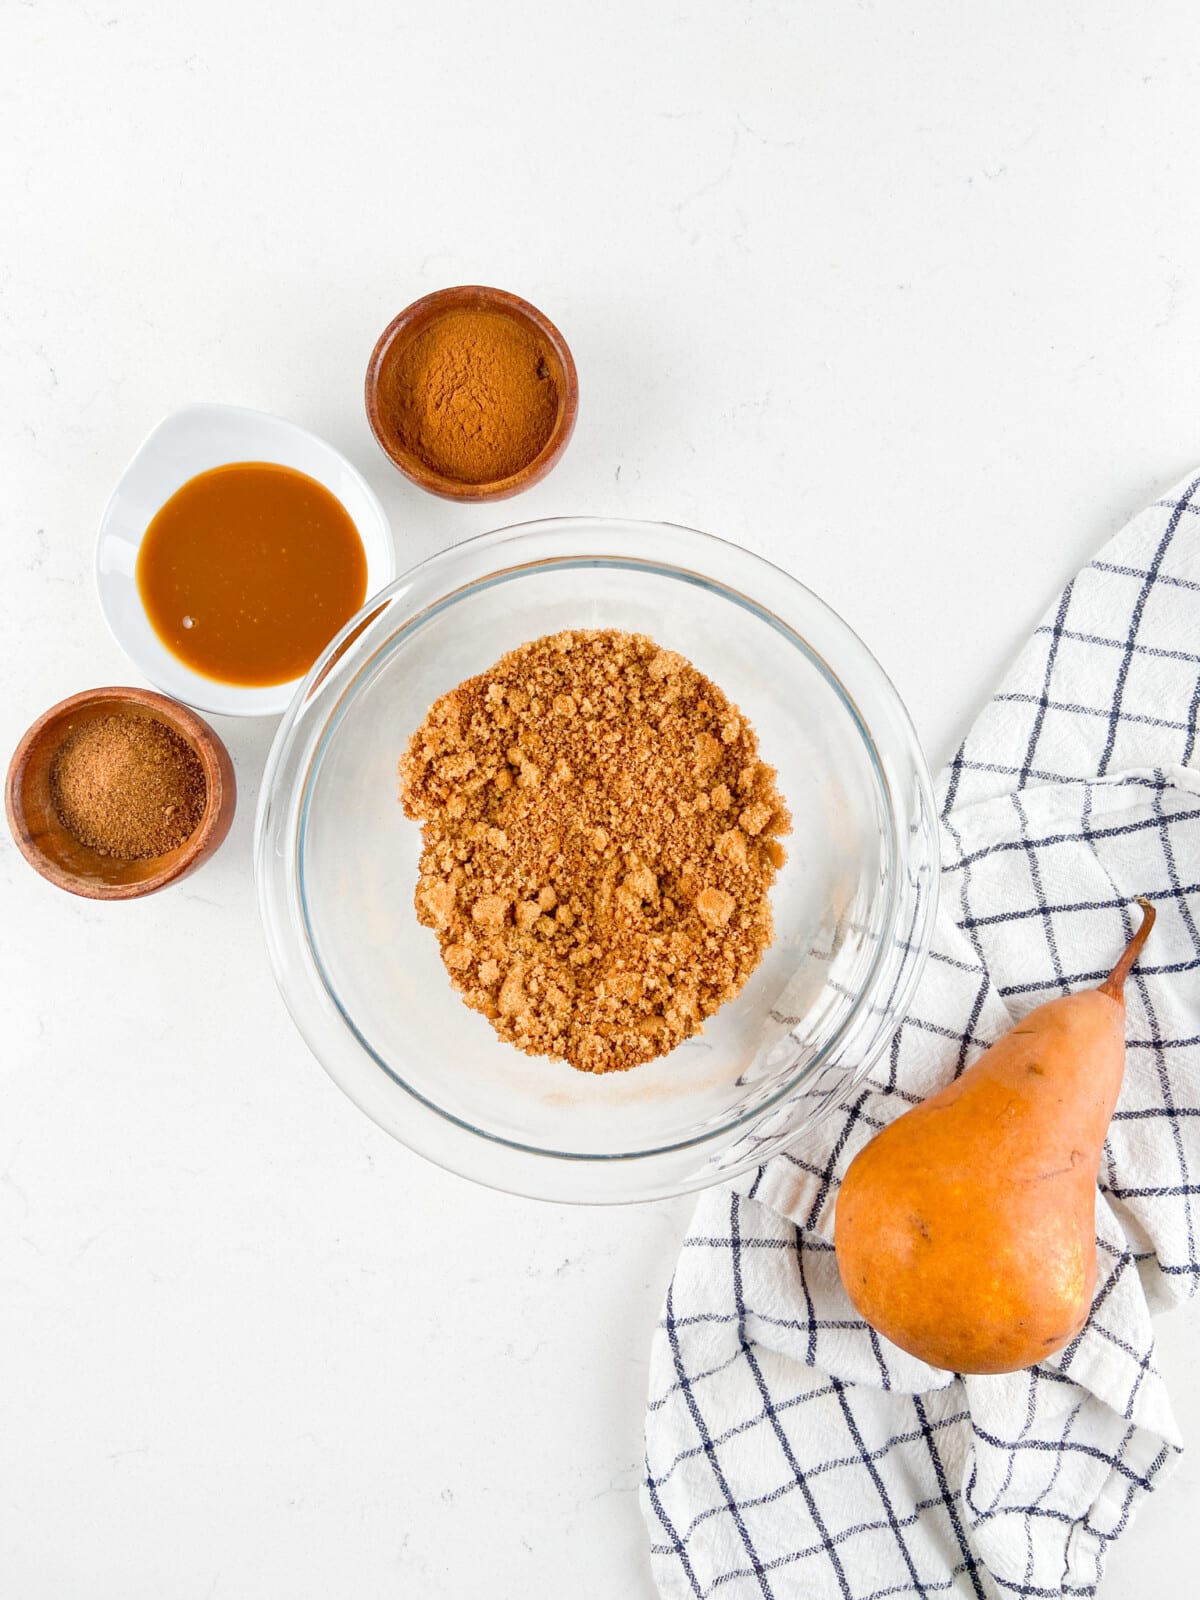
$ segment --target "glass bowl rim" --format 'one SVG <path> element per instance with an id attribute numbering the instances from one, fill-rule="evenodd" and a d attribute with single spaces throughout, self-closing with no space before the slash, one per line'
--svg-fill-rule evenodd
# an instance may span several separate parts
<path id="1" fill-rule="evenodd" d="M 324 1050 L 299 1017 L 288 990 L 288 953 L 280 947 L 275 915 L 268 902 L 266 876 L 275 864 L 267 846 L 268 816 L 278 777 L 305 712 L 313 710 L 326 679 L 347 676 L 309 741 L 308 754 L 289 787 L 300 799 L 288 827 L 287 869 L 294 885 L 300 921 L 287 928 L 354 1046 L 419 1108 L 449 1127 L 525 1158 L 595 1167 L 644 1162 L 723 1141 L 761 1120 L 822 1067 L 876 996 L 873 990 L 901 918 L 901 842 L 892 790 L 873 731 L 840 676 L 822 653 L 750 589 L 778 594 L 781 588 L 830 624 L 882 692 L 929 814 L 935 814 L 930 773 L 903 701 L 873 653 L 838 613 L 803 583 L 770 560 L 718 536 L 675 522 L 593 516 L 541 518 L 490 530 L 442 550 L 411 567 L 371 597 L 328 646 L 299 687 L 279 727 L 266 764 L 255 824 L 255 860 L 259 905 L 276 982 L 306 1044 L 338 1084 L 367 1115 L 378 1120 L 330 1066 Z M 356 694 L 405 640 L 434 617 L 468 597 L 544 571 L 599 568 L 647 572 L 700 587 L 734 603 L 777 631 L 812 664 L 830 686 L 863 742 L 886 817 L 886 913 L 868 971 L 843 1016 L 818 1051 L 766 1099 L 703 1132 L 667 1143 L 628 1151 L 590 1152 L 551 1149 L 496 1134 L 444 1109 L 399 1076 L 368 1041 L 344 1007 L 318 953 L 304 889 L 304 846 L 314 786 L 324 757 Z M 417 579 L 459 568 L 486 553 L 574 532 L 605 548 L 505 561 L 460 582 L 441 585 L 439 594 L 388 625 L 377 640 L 370 629 Z M 737 588 L 698 569 L 612 546 L 638 536 L 670 536 L 702 551 L 718 551 L 758 583 Z M 936 893 L 930 895 L 916 956 L 896 993 L 888 998 L 897 1023 L 904 1014 L 927 951 Z M 442 1166 L 471 1178 L 475 1175 L 389 1127 L 385 1131 Z M 722 1181 L 753 1161 L 718 1175 Z"/>

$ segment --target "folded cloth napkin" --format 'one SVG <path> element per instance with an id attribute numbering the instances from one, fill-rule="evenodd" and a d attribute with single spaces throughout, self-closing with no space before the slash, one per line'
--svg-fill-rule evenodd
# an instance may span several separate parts
<path id="1" fill-rule="evenodd" d="M 699 1202 L 652 1349 L 643 1498 L 657 1586 L 667 1598 L 719 1595 L 724 1600 L 878 1600 L 897 1595 L 1092 1595 L 1109 1545 L 1175 1459 L 1181 1442 L 1155 1358 L 1150 1314 L 1197 1291 L 1200 1266 L 1200 475 L 1145 510 L 1061 593 L 939 781 L 943 886 L 931 953 L 909 1015 L 871 1076 L 792 1151 Z M 1139 919 L 1135 895 L 1152 899 L 1159 914 L 1150 943 L 1128 985 L 1126 1080 L 1102 1158 L 1097 1213 L 1098 1287 L 1087 1328 L 1054 1359 L 1018 1374 L 961 1379 L 910 1358 L 856 1317 L 836 1274 L 832 1223 L 840 1178 L 854 1153 L 884 1124 L 944 1084 L 1037 1003 L 1102 981 Z"/>

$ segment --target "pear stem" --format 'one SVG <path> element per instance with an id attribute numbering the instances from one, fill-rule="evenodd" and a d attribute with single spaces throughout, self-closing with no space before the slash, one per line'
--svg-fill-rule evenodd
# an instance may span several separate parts
<path id="1" fill-rule="evenodd" d="M 1142 909 L 1143 915 L 1141 923 L 1130 939 L 1124 951 L 1109 976 L 1101 986 L 1099 991 L 1117 1000 L 1123 999 L 1123 989 L 1126 978 L 1141 952 L 1155 921 L 1156 915 L 1155 908 L 1148 900 L 1139 897 L 1136 902 Z"/>

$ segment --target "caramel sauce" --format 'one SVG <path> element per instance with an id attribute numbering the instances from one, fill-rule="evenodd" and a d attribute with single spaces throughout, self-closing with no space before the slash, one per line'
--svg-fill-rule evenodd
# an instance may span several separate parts
<path id="1" fill-rule="evenodd" d="M 348 512 L 328 489 L 304 473 L 275 464 L 247 461 L 218 467 L 191 478 L 161 507 L 148 526 L 138 554 L 137 581 L 142 603 L 157 635 L 178 659 L 203 676 L 244 687 L 265 687 L 303 676 L 328 642 L 363 604 L 366 594 L 366 558 L 358 532 Z"/>

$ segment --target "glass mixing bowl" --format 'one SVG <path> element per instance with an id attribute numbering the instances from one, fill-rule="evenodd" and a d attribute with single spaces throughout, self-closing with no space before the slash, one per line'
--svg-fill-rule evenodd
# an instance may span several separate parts
<path id="1" fill-rule="evenodd" d="M 906 712 L 889 680 L 856 635 L 810 591 L 760 557 L 708 535 L 671 525 L 570 518 L 511 527 L 461 544 L 416 567 L 371 599 L 315 665 L 283 719 L 267 765 L 256 825 L 256 869 L 263 922 L 277 980 L 299 1031 L 333 1078 L 371 1118 L 413 1150 L 473 1180 L 530 1196 L 588 1202 L 641 1200 L 700 1188 L 727 1179 L 797 1139 L 877 1058 L 904 1012 L 927 950 L 937 886 L 936 820 L 928 771 Z M 522 642 L 567 628 L 614 628 L 648 634 L 710 676 L 751 720 L 795 821 L 772 896 L 776 939 L 740 995 L 670 1055 L 627 1072 L 593 1076 L 502 1043 L 450 986 L 433 932 L 417 923 L 413 905 L 421 833 L 397 803 L 397 760 L 433 700 Z"/>

